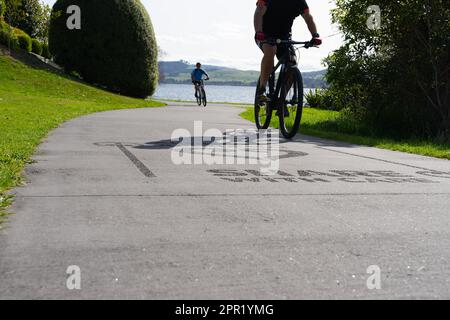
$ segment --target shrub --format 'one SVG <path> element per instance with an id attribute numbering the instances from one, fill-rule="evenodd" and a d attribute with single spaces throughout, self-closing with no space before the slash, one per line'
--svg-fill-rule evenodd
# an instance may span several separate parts
<path id="1" fill-rule="evenodd" d="M 346 104 L 341 103 L 338 98 L 338 95 L 332 90 L 328 88 L 322 91 L 322 103 L 324 107 L 323 109 L 336 111 L 340 111 L 347 106 L 344 105 Z"/>
<path id="2" fill-rule="evenodd" d="M 43 49 L 43 44 L 39 41 L 36 39 L 32 39 L 32 52 L 38 55 L 42 55 Z"/>
<path id="3" fill-rule="evenodd" d="M 19 48 L 20 48 L 28 52 L 31 52 L 32 50 L 32 43 L 31 39 L 28 35 L 22 34 L 21 34 L 17 36 Z"/>
<path id="4" fill-rule="evenodd" d="M 22 31 L 17 29 L 14 29 L 13 33 L 17 36 L 19 49 L 20 48 L 28 52 L 31 52 L 32 50 L 32 42 L 31 37 Z"/>
<path id="5" fill-rule="evenodd" d="M 315 89 L 314 91 L 312 90 L 308 92 L 305 96 L 306 102 L 307 100 L 307 105 L 312 108 L 319 108 L 322 104 L 322 97 L 320 93 L 320 89 Z"/>
<path id="6" fill-rule="evenodd" d="M 450 13 L 450 0 L 404 0 L 400 1 L 380 0 L 376 3 L 383 9 L 383 20 L 382 27 L 376 30 L 371 30 L 366 26 L 367 14 L 365 8 L 373 4 L 371 0 L 335 0 L 337 7 L 332 12 L 333 22 L 338 23 L 344 37 L 343 45 L 326 59 L 327 71 L 326 79 L 333 91 L 338 93 L 341 100 L 348 103 L 348 118 L 351 113 L 356 113 L 361 122 L 379 135 L 400 138 L 433 138 L 450 142 L 450 75 L 449 71 L 450 59 L 449 43 L 450 35 L 449 21 Z"/>
<path id="7" fill-rule="evenodd" d="M 153 94 L 156 87 L 158 75 L 157 58 L 157 46 L 151 20 L 141 2 L 136 0 L 115 0 L 103 1 L 81 0 L 59 0 L 54 4 L 50 28 L 49 41 L 50 49 L 56 62 L 65 68 L 67 72 L 76 71 L 85 81 L 103 86 L 109 90 L 136 97 L 146 97 Z M 81 30 L 70 30 L 65 26 L 70 14 L 66 14 L 67 8 L 71 5 L 76 5 L 81 8 L 82 16 Z"/>
<path id="8" fill-rule="evenodd" d="M 16 35 L 13 31 L 13 28 L 11 27 L 1 19 L 0 20 L 0 43 L 12 49 L 18 49 L 19 47 L 18 39 Z"/>
<path id="9" fill-rule="evenodd" d="M 8 29 L 10 28 L 8 24 L 6 23 L 2 17 L 0 17 L 0 30 L 4 29 Z M 3 0 L 0 0 L 1 1 Z"/>
<path id="10" fill-rule="evenodd" d="M 48 30 L 49 12 L 48 5 L 46 5 L 39 0 L 0 0 L 0 2 L 4 2 L 6 8 L 4 18 L 11 26 L 22 30 L 34 38 L 45 38 Z"/>
<path id="11" fill-rule="evenodd" d="M 316 89 L 313 91 L 308 92 L 305 96 L 307 103 L 311 108 L 315 108 L 319 109 L 339 111 L 345 106 L 337 101 L 339 100 L 335 96 L 334 92 L 329 89 Z"/>
<path id="12" fill-rule="evenodd" d="M 6 46 L 9 46 L 10 44 L 10 34 L 6 31 L 8 30 L 0 29 L 0 44 L 2 44 Z"/>
<path id="13" fill-rule="evenodd" d="M 3 17 L 5 12 L 6 8 L 5 0 L 0 0 L 0 17 Z"/>
<path id="14" fill-rule="evenodd" d="M 44 43 L 42 46 L 42 56 L 47 59 L 51 59 L 51 54 L 49 50 L 48 44 Z"/>

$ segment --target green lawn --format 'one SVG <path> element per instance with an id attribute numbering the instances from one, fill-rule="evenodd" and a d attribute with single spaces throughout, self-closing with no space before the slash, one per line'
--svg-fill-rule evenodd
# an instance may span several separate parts
<path id="1" fill-rule="evenodd" d="M 446 159 L 450 159 L 450 145 L 442 144 L 426 141 L 409 140 L 403 141 L 398 141 L 384 138 L 370 137 L 347 133 L 340 128 L 339 113 L 334 111 L 330 111 L 307 108 L 305 108 L 303 115 L 300 132 L 306 135 L 316 136 L 321 138 L 346 142 L 356 144 L 416 154 Z M 250 121 L 254 122 L 254 113 L 253 108 L 247 108 L 247 110 L 240 115 Z M 279 128 L 278 117 L 273 116 L 271 126 L 275 128 Z"/>
<path id="2" fill-rule="evenodd" d="M 52 72 L 30 67 L 0 52 L 0 220 L 2 211 L 9 201 L 4 192 L 19 184 L 21 180 L 21 173 L 24 166 L 29 160 L 37 146 L 47 135 L 50 131 L 66 121 L 82 115 L 105 110 L 164 106 L 164 104 L 152 101 L 129 98 L 106 92 L 70 79 Z"/>

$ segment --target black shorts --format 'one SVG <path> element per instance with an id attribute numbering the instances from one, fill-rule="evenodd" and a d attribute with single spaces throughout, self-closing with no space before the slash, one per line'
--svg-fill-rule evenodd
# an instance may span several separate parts
<path id="1" fill-rule="evenodd" d="M 275 45 L 272 45 L 277 47 L 277 56 L 278 60 L 281 60 L 289 51 L 289 56 L 292 57 L 291 60 L 295 59 L 296 61 L 296 54 L 295 49 L 292 45 L 280 44 L 273 44 Z M 264 44 L 259 41 L 255 40 L 258 47 L 263 51 L 263 45 Z M 268 38 L 267 41 L 273 41 L 277 39 L 272 38 Z M 285 40 L 290 40 L 290 38 L 285 38 Z"/>

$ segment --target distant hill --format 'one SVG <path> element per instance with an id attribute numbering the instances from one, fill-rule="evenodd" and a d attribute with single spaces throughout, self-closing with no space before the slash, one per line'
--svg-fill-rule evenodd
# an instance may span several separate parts
<path id="1" fill-rule="evenodd" d="M 254 86 L 259 76 L 259 71 L 245 71 L 231 68 L 209 65 L 204 65 L 203 68 L 207 71 L 211 78 L 210 85 L 226 85 L 249 86 Z M 159 63 L 160 79 L 160 83 L 177 84 L 190 84 L 190 74 L 195 67 L 195 66 L 185 61 L 163 61 Z M 305 87 L 310 88 L 325 87 L 326 83 L 324 79 L 325 70 L 322 71 L 308 72 L 303 73 Z"/>

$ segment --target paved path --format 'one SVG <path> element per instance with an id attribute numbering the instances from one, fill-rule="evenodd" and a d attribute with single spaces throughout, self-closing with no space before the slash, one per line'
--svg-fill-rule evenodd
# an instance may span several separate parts
<path id="1" fill-rule="evenodd" d="M 332 142 L 300 135 L 295 142 L 282 142 L 280 173 L 274 177 L 259 177 L 253 165 L 207 166 L 174 165 L 171 160 L 172 144 L 170 138 L 174 129 L 185 128 L 192 132 L 194 120 L 203 120 L 203 128 L 233 129 L 254 127 L 237 116 L 242 109 L 217 105 L 204 108 L 178 105 L 160 109 L 114 111 L 95 114 L 66 123 L 52 133 L 40 147 L 34 158 L 36 162 L 26 168 L 28 186 L 14 190 L 17 196 L 11 210 L 15 213 L 0 234 L 0 298 L 100 298 L 201 299 L 406 298 L 450 298 L 450 162 L 408 154 Z M 71 264 L 81 268 L 81 290 L 67 290 L 66 285 L 66 270 Z M 367 289 L 367 267 L 377 264 L 381 271 L 381 290 Z"/>

